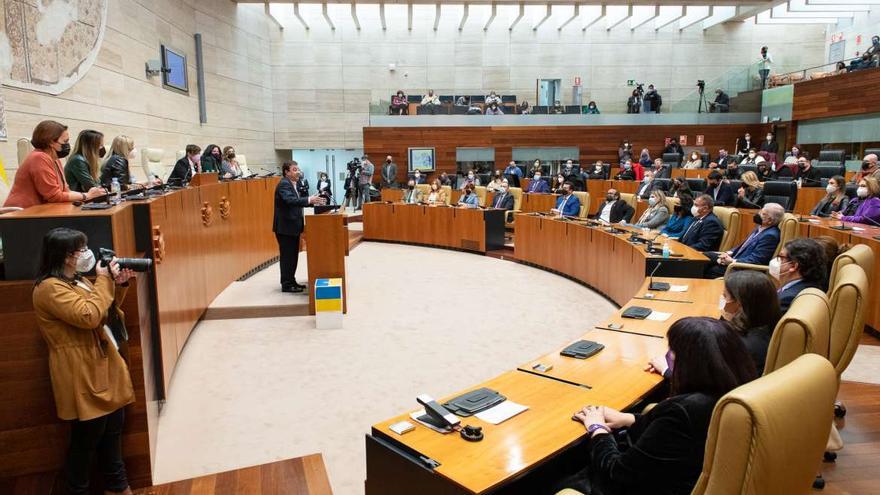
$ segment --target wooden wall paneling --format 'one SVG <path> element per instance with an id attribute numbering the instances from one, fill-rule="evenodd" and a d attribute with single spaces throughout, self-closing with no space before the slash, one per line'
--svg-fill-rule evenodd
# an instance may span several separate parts
<path id="1" fill-rule="evenodd" d="M 316 280 L 322 278 L 342 278 L 343 302 L 343 309 L 344 313 L 347 306 L 346 287 L 345 257 L 348 252 L 348 230 L 345 224 L 344 214 L 322 214 L 306 216 L 305 228 L 304 232 L 308 248 L 308 286 L 313 287 Z M 309 290 L 309 300 L 310 314 L 315 314 L 314 290 Z"/>
<path id="2" fill-rule="evenodd" d="M 113 244 L 113 248 L 118 257 L 138 257 L 140 254 L 136 252 L 134 230 L 133 208 L 124 208 L 111 217 Z"/>
<path id="3" fill-rule="evenodd" d="M 821 79 L 800 82 L 794 85 L 794 91 L 792 117 L 794 121 L 852 115 L 859 115 L 880 112 L 880 101 L 876 96 L 876 90 L 880 82 L 880 69 L 874 69 L 858 71 Z"/>

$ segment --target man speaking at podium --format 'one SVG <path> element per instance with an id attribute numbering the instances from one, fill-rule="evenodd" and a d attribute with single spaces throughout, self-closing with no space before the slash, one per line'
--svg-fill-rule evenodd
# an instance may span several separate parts
<path id="1" fill-rule="evenodd" d="M 295 182 L 303 175 L 296 161 L 283 162 L 282 169 L 283 177 L 276 187 L 274 197 L 274 211 L 273 228 L 279 247 L 280 256 L 279 263 L 282 292 L 289 292 L 298 293 L 303 292 L 305 286 L 298 284 L 295 279 L 295 275 L 298 261 L 300 238 L 304 228 L 303 207 L 326 204 L 324 198 L 317 195 L 307 197 L 298 193 Z"/>

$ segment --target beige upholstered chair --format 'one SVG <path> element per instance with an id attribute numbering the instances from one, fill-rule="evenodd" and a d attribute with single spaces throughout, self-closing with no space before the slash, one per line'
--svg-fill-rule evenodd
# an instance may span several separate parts
<path id="1" fill-rule="evenodd" d="M 825 358 L 809 354 L 798 358 L 786 366 L 735 389 L 721 398 L 714 409 L 708 435 L 702 472 L 692 495 L 787 494 L 802 494 L 810 491 L 831 426 L 832 406 L 838 387 L 833 368 Z"/>
<path id="2" fill-rule="evenodd" d="M 864 315 L 868 302 L 869 295 L 868 290 L 869 284 L 866 274 L 860 266 L 853 264 L 848 264 L 839 270 L 835 284 L 831 289 L 831 293 L 829 298 L 831 311 L 831 322 L 830 341 L 828 358 L 834 366 L 838 376 L 842 374 L 850 363 L 856 351 L 860 337 L 864 330 Z"/>
<path id="3" fill-rule="evenodd" d="M 763 374 L 768 374 L 788 364 L 804 354 L 813 353 L 827 358 L 829 345 L 829 331 L 831 319 L 831 313 L 827 296 L 818 289 L 805 289 L 795 298 L 790 307 L 777 324 L 770 341 Z"/>
<path id="4" fill-rule="evenodd" d="M 242 172 L 242 177 L 246 177 L 252 174 L 250 171 L 247 164 L 247 159 L 245 155 L 241 154 L 236 154 L 235 158 L 238 162 L 240 168 Z"/>
<path id="5" fill-rule="evenodd" d="M 779 225 L 780 233 L 780 240 L 776 247 L 773 256 L 777 256 L 782 247 L 789 241 L 799 236 L 799 223 L 796 217 L 790 213 L 785 213 Z M 726 274 L 733 270 L 748 269 L 769 272 L 769 267 L 766 265 L 762 265 L 742 263 L 733 263 L 727 266 Z"/>
<path id="6" fill-rule="evenodd" d="M 833 261 L 831 273 L 829 279 L 829 296 L 833 288 L 836 284 L 839 270 L 844 266 L 851 264 L 855 264 L 862 267 L 866 274 L 873 274 L 874 254 L 869 246 L 861 244 L 855 244 L 845 252 L 841 254 Z"/>
<path id="7" fill-rule="evenodd" d="M 830 430 L 832 415 L 832 404 L 838 388 L 833 367 L 821 356 L 808 354 L 799 357 L 786 366 L 735 389 L 721 398 L 714 408 L 707 438 L 703 468 L 692 495 L 789 494 L 800 494 L 809 492 Z M 566 489 L 556 495 L 582 495 L 579 491 Z"/>
<path id="8" fill-rule="evenodd" d="M 580 208 L 578 216 L 581 219 L 586 220 L 589 214 L 590 200 L 590 196 L 589 192 L 583 191 L 576 191 L 572 193 L 578 198 L 580 204 Z"/>
<path id="9" fill-rule="evenodd" d="M 428 184 L 417 184 L 416 187 L 421 193 L 421 197 L 423 198 L 427 198 L 427 196 L 430 192 L 430 185 Z"/>
<path id="10" fill-rule="evenodd" d="M 30 152 L 34 150 L 34 148 L 31 144 L 30 140 L 26 138 L 21 138 L 17 140 L 17 149 L 18 163 L 21 164 L 25 159 Z"/>
<path id="11" fill-rule="evenodd" d="M 635 212 L 637 205 L 637 199 L 635 194 L 631 193 L 620 193 L 620 198 L 626 202 Z"/>
<path id="12" fill-rule="evenodd" d="M 485 186 L 475 186 L 474 191 L 478 198 L 478 202 L 480 206 L 486 206 L 487 190 Z"/>
<path id="13" fill-rule="evenodd" d="M 441 186 L 441 191 L 445 192 L 445 200 L 447 205 L 451 205 L 451 202 L 452 190 L 451 186 Z"/>
<path id="14" fill-rule="evenodd" d="M 724 229 L 724 233 L 718 250 L 722 252 L 730 250 L 733 247 L 736 240 L 736 233 L 740 230 L 741 214 L 736 208 L 722 207 L 714 207 L 713 212 L 719 219 Z"/>
<path id="15" fill-rule="evenodd" d="M 515 216 L 515 214 L 521 212 L 521 208 L 523 196 L 523 192 L 522 188 L 518 187 L 509 187 L 509 193 L 513 196 L 514 200 L 514 205 L 513 209 L 506 212 L 505 219 L 505 226 L 509 228 L 513 227 Z"/>
<path id="16" fill-rule="evenodd" d="M 156 148 L 142 148 L 140 152 L 141 158 L 144 181 L 148 180 L 153 176 L 158 177 L 164 181 L 166 176 L 165 168 L 162 164 L 162 159 L 164 154 L 164 150 Z"/>

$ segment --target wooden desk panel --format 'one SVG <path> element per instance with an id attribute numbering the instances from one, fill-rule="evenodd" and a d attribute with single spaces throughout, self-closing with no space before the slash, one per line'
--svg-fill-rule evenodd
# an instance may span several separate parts
<path id="1" fill-rule="evenodd" d="M 521 211 L 525 213 L 536 212 L 549 213 L 551 209 L 555 207 L 557 199 L 560 195 L 556 194 L 525 193 L 523 194 Z"/>
<path id="2" fill-rule="evenodd" d="M 320 253 L 320 256 L 316 255 L 307 256 L 309 297 L 309 314 L 315 315 L 315 292 L 313 288 L 316 280 L 324 278 L 342 278 L 343 306 L 343 312 L 347 312 L 347 299 L 346 295 L 347 281 L 345 269 L 345 257 L 348 253 L 348 231 L 345 221 L 345 216 L 341 214 L 328 213 L 317 215 L 308 215 L 305 219 L 304 236 L 310 253 Z"/>
<path id="3" fill-rule="evenodd" d="M 707 303 L 698 303 L 684 304 L 677 302 L 654 300 L 635 299 L 622 306 L 620 311 L 595 327 L 611 331 L 610 324 L 617 324 L 622 326 L 617 331 L 635 334 L 658 337 L 665 337 L 669 327 L 678 319 L 689 316 L 705 316 L 715 318 L 720 317 L 722 312 L 719 308 L 717 300 L 721 293 L 715 295 L 715 304 Z M 637 306 L 650 308 L 654 311 L 672 314 L 666 321 L 656 321 L 647 319 L 641 320 L 620 317 L 620 313 L 633 306 Z"/>
<path id="4" fill-rule="evenodd" d="M 693 279 L 654 277 L 654 282 L 666 282 L 672 285 L 686 285 L 688 289 L 684 292 L 662 291 L 652 291 L 648 290 L 651 280 L 645 279 L 636 294 L 635 299 L 643 299 L 659 301 L 665 301 L 685 303 L 695 303 L 710 304 L 718 299 L 723 290 L 723 280 L 715 279 Z"/>
<path id="5" fill-rule="evenodd" d="M 402 201 L 403 195 L 403 189 L 387 188 L 388 187 L 381 189 L 380 194 L 381 200 L 384 201 L 397 202 Z"/>
<path id="6" fill-rule="evenodd" d="M 482 427 L 486 439 L 479 442 L 467 442 L 456 433 L 443 435 L 416 423 L 415 430 L 401 436 L 390 431 L 389 425 L 402 420 L 413 422 L 407 413 L 372 426 L 372 435 L 392 443 L 405 446 L 428 458 L 439 462 L 440 466 L 432 471 L 417 467 L 424 478 L 439 476 L 460 487 L 461 493 L 483 493 L 511 479 L 583 437 L 586 433 L 582 425 L 570 420 L 571 414 L 588 404 L 599 403 L 620 408 L 627 406 L 621 400 L 583 388 L 516 371 L 509 371 L 497 377 L 443 399 L 447 400 L 468 391 L 481 387 L 491 388 L 505 395 L 509 400 L 528 406 L 528 410 L 498 425 L 489 424 L 474 417 L 466 418 L 462 423 Z M 414 493 L 416 485 L 400 486 L 396 485 L 402 477 L 391 473 L 378 472 L 368 453 L 366 493 Z M 442 493 L 459 493 L 450 490 Z"/>

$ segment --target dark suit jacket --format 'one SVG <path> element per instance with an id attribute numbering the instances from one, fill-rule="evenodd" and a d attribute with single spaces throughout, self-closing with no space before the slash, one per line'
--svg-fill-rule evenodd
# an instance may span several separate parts
<path id="1" fill-rule="evenodd" d="M 611 223 L 617 223 L 624 219 L 631 208 L 623 199 L 616 201 L 613 205 L 610 212 L 609 219 Z M 597 211 L 594 216 L 598 220 L 606 204 L 606 201 L 601 202 Z"/>
<path id="2" fill-rule="evenodd" d="M 512 210 L 514 206 L 515 199 L 512 194 L 508 193 L 503 193 L 497 192 L 493 198 L 491 206 L 495 208 L 498 208 L 506 210 Z"/>
<path id="3" fill-rule="evenodd" d="M 736 195 L 729 183 L 721 181 L 718 187 L 717 198 L 715 195 L 715 188 L 708 188 L 705 193 L 713 197 L 717 206 L 731 206 L 735 203 Z"/>
<path id="4" fill-rule="evenodd" d="M 777 226 L 773 226 L 761 232 L 746 245 L 748 239 L 734 249 L 732 256 L 737 262 L 754 264 L 767 265 L 770 261 L 780 240 L 780 232 Z M 751 233 L 755 233 L 759 227 L 756 227 Z"/>
<path id="5" fill-rule="evenodd" d="M 747 190 L 742 198 L 737 195 L 735 205 L 742 208 L 752 208 L 759 209 L 763 207 L 765 203 L 765 198 L 763 188 L 755 188 L 750 191 Z"/>
<path id="6" fill-rule="evenodd" d="M 654 177 L 655 179 L 660 178 L 670 178 L 671 173 L 669 168 L 664 166 L 665 167 L 661 167 L 659 171 L 658 170 L 654 170 Z"/>
<path id="7" fill-rule="evenodd" d="M 274 206 L 273 233 L 293 236 L 302 234 L 304 224 L 303 213 L 302 208 L 309 206 L 308 197 L 299 195 L 295 189 L 295 184 L 287 178 L 283 177 L 276 187 L 274 197 Z"/>
<path id="8" fill-rule="evenodd" d="M 718 218 L 713 212 L 701 219 L 695 219 L 684 235 L 680 238 L 680 242 L 702 252 L 709 251 L 717 251 L 720 245 L 724 232 L 723 226 Z"/>
<path id="9" fill-rule="evenodd" d="M 795 298 L 803 290 L 809 288 L 819 288 L 821 291 L 822 287 L 818 283 L 810 282 L 801 279 L 778 294 L 779 298 L 780 307 L 783 312 L 787 311 Z"/>
<path id="10" fill-rule="evenodd" d="M 549 186 L 547 182 L 543 179 L 539 180 L 537 185 L 535 185 L 535 181 L 536 180 L 532 179 L 529 184 L 528 189 L 523 192 L 545 193 L 549 193 Z"/>
<path id="11" fill-rule="evenodd" d="M 184 156 L 175 163 L 173 170 L 169 176 L 167 181 L 171 182 L 172 180 L 179 179 L 185 182 L 189 182 L 192 178 L 188 157 Z"/>
<path id="12" fill-rule="evenodd" d="M 649 183 L 645 184 L 644 182 L 640 183 L 636 191 L 639 198 L 643 199 L 647 199 L 651 196 L 649 195 L 655 190 L 656 184 L 653 180 Z"/>

